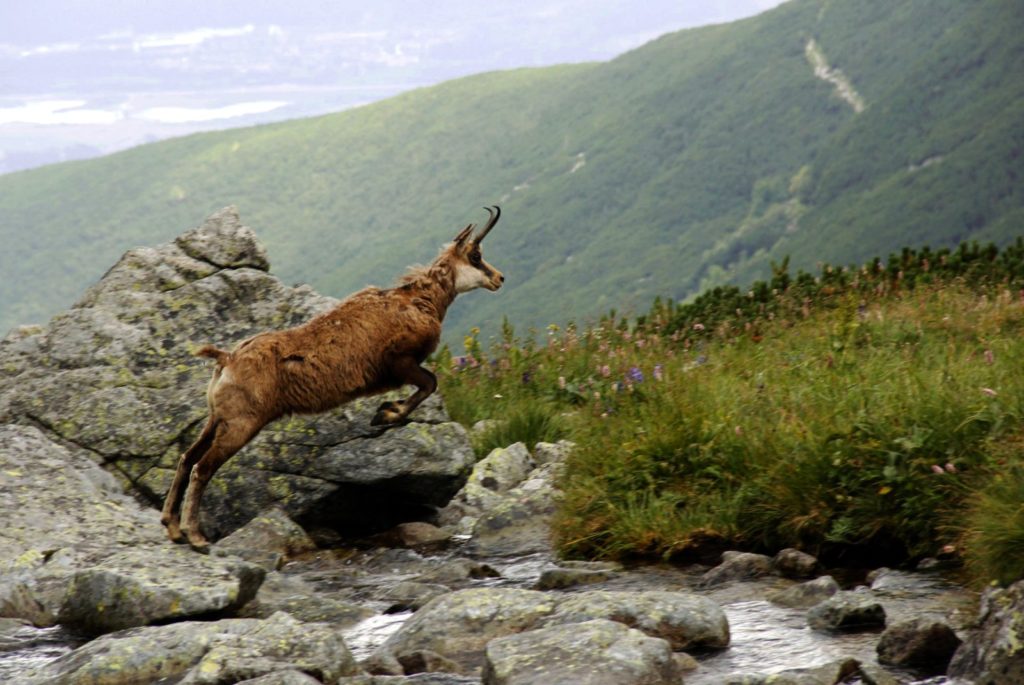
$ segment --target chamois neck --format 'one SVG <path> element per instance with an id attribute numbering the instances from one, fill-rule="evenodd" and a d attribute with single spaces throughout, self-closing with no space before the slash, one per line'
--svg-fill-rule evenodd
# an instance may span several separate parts
<path id="1" fill-rule="evenodd" d="M 417 306 L 436 316 L 439 321 L 443 320 L 448 308 L 458 294 L 455 287 L 455 273 L 454 268 L 446 257 L 442 256 L 426 267 L 414 269 L 403 278 L 400 287 L 410 290 Z"/>

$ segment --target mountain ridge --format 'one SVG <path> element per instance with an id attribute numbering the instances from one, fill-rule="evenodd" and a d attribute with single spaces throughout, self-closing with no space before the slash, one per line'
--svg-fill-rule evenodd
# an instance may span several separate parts
<path id="1" fill-rule="evenodd" d="M 488 241 L 488 256 L 510 279 L 499 297 L 470 296 L 450 313 L 449 332 L 477 325 L 493 331 L 504 315 L 519 327 L 595 317 L 608 310 L 644 311 L 655 296 L 684 299 L 709 286 L 764 277 L 771 263 L 791 254 L 794 268 L 812 268 L 816 262 L 859 263 L 908 245 L 952 246 L 969 238 L 1006 244 L 1022 231 L 1024 200 L 1014 186 L 1024 168 L 1024 87 L 1005 75 L 1024 72 L 1023 19 L 1006 0 L 972 3 L 872 0 L 854 4 L 793 0 L 754 18 L 668 34 L 610 61 L 494 72 L 459 79 L 337 114 L 163 141 L 97 160 L 75 162 L 0 177 L 0 233 L 11 249 L 0 267 L 15 276 L 0 284 L 0 328 L 47 316 L 74 297 L 127 247 L 163 241 L 220 207 L 232 203 L 266 242 L 277 273 L 339 297 L 371 282 L 386 286 L 410 263 L 424 262 L 463 225 L 482 219 L 482 205 L 502 203 L 505 219 Z M 832 70 L 841 72 L 865 102 L 860 113 L 836 94 L 834 84 L 816 76 L 807 51 L 812 39 Z"/>

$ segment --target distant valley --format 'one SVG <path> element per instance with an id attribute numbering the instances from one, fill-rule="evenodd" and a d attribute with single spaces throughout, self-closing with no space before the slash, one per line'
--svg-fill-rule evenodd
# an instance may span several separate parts
<path id="1" fill-rule="evenodd" d="M 755 18 L 669 34 L 609 61 L 485 73 L 410 92 L 367 106 L 314 118 L 187 136 L 103 157 L 0 176 L 0 233 L 7 248 L 0 255 L 0 328 L 43 320 L 71 302 L 129 247 L 163 242 L 230 203 L 267 243 L 275 273 L 338 297 L 369 283 L 386 285 L 409 264 L 427 261 L 463 225 L 483 218 L 482 205 L 501 203 L 505 218 L 489 240 L 487 257 L 509 277 L 501 293 L 469 295 L 449 315 L 453 336 L 475 325 L 494 332 L 504 316 L 521 328 L 595 317 L 608 310 L 643 312 L 655 296 L 684 299 L 707 287 L 761 277 L 788 254 L 793 268 L 860 262 L 909 245 L 949 246 L 968 239 L 1006 244 L 1024 231 L 1024 200 L 1019 189 L 1024 166 L 1024 82 L 1008 75 L 1024 73 L 1024 19 L 1014 2 L 793 0 Z"/>

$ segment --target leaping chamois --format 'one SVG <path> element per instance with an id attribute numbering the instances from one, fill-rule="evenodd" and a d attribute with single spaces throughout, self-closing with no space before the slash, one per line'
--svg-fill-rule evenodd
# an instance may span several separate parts
<path id="1" fill-rule="evenodd" d="M 347 297 L 331 310 L 299 326 L 282 331 L 261 333 L 241 342 L 230 353 L 207 344 L 195 353 L 217 361 L 207 392 L 209 413 L 206 425 L 195 442 L 182 454 L 164 503 L 161 520 L 173 542 L 187 542 L 198 551 L 208 552 L 209 544 L 199 527 L 199 509 L 204 490 L 218 468 L 250 441 L 270 422 L 288 414 L 322 412 L 358 398 L 414 384 L 418 390 L 403 400 L 382 402 L 371 422 L 374 426 L 400 423 L 437 388 L 436 376 L 420 365 L 437 347 L 445 313 L 458 294 L 482 287 L 494 292 L 504 283 L 504 275 L 482 259 L 481 243 L 500 218 L 500 207 L 486 208 L 490 219 L 475 237 L 473 223 L 463 229 L 429 266 L 410 269 L 392 289 L 368 287 Z"/>

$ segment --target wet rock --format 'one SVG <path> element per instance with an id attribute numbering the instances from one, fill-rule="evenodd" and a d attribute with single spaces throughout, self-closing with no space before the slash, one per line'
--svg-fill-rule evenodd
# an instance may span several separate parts
<path id="1" fill-rule="evenodd" d="M 644 591 L 640 592 L 588 591 L 567 595 L 560 599 L 553 615 L 545 620 L 545 624 L 559 624 L 576 623 L 598 618 L 616 621 L 655 637 L 666 639 L 674 650 L 694 648 L 723 648 L 728 646 L 730 638 L 728 621 L 722 609 L 712 601 L 697 595 L 679 592 Z"/>
<path id="2" fill-rule="evenodd" d="M 866 580 L 871 590 L 881 592 L 897 592 L 907 590 L 913 590 L 919 587 L 921 575 L 882 567 L 868 574 Z"/>
<path id="3" fill-rule="evenodd" d="M 455 558 L 447 560 L 424 571 L 416 577 L 417 581 L 427 583 L 450 584 L 469 579 L 479 579 L 500 577 L 500 573 L 488 564 L 471 559 L 461 558 Z"/>
<path id="4" fill-rule="evenodd" d="M 895 666 L 916 669 L 928 675 L 939 675 L 944 674 L 954 653 L 961 643 L 953 629 L 943 622 L 924 618 L 919 618 L 889 626 L 883 633 L 876 647 L 879 663 Z"/>
<path id="5" fill-rule="evenodd" d="M 244 606 L 238 613 L 239 617 L 252 618 L 268 618 L 279 612 L 285 612 L 299 621 L 315 623 L 328 623 L 337 627 L 346 627 L 354 625 L 374 613 L 370 608 L 318 590 L 300 578 L 286 575 L 279 572 L 270 572 L 267 576 L 256 595 L 255 599 Z"/>
<path id="6" fill-rule="evenodd" d="M 546 590 L 563 589 L 576 586 L 600 583 L 610 579 L 616 575 L 614 571 L 603 569 L 588 570 L 584 569 L 560 568 L 549 568 L 543 570 L 536 584 L 535 589 L 540 590 Z"/>
<path id="7" fill-rule="evenodd" d="M 403 581 L 387 588 L 379 598 L 393 603 L 387 613 L 393 613 L 405 610 L 418 610 L 435 598 L 451 591 L 446 585 L 409 581 Z"/>
<path id="8" fill-rule="evenodd" d="M 806 668 L 789 669 L 770 675 L 747 675 L 729 676 L 722 685 L 837 685 L 842 682 L 846 682 L 849 677 L 859 673 L 859 662 L 854 659 L 842 659 L 824 665 Z"/>
<path id="9" fill-rule="evenodd" d="M 233 640 L 224 640 L 212 646 L 180 682 L 184 685 L 213 685 L 243 681 L 280 671 L 297 670 L 312 676 L 322 682 L 333 682 L 342 676 L 355 674 L 358 670 L 344 643 L 334 630 L 324 624 L 303 624 L 283 613 L 263 621 L 251 631 Z"/>
<path id="10" fill-rule="evenodd" d="M 95 634 L 216 613 L 230 615 L 254 597 L 266 573 L 262 568 L 237 559 L 216 559 L 194 553 L 186 548 L 167 543 L 162 546 L 128 549 L 107 556 L 93 566 L 75 570 L 58 616 L 58 622 Z"/>
<path id="11" fill-rule="evenodd" d="M 468 548 L 473 555 L 505 557 L 552 551 L 550 532 L 551 520 L 561 493 L 553 484 L 554 464 L 534 469 L 526 481 L 511 490 L 496 504 L 482 514 L 474 526 Z"/>
<path id="12" fill-rule="evenodd" d="M 420 673 L 410 676 L 361 675 L 344 678 L 338 681 L 338 685 L 480 685 L 480 678 L 473 676 L 467 676 L 445 673 Z"/>
<path id="13" fill-rule="evenodd" d="M 267 273 L 266 252 L 232 207 L 217 213 L 172 243 L 130 251 L 69 310 L 57 316 L 43 329 L 16 332 L 0 343 L 0 423 L 32 424 L 59 443 L 88 446 L 89 457 L 101 463 L 143 498 L 160 503 L 170 482 L 179 455 L 198 434 L 206 414 L 205 388 L 210 372 L 206 363 L 191 356 L 196 346 L 208 342 L 225 348 L 255 333 L 297 325 L 336 304 L 307 287 L 289 288 Z M 311 527 L 383 529 L 447 501 L 458 489 L 474 458 L 465 430 L 450 421 L 436 395 L 414 412 L 411 424 L 385 431 L 369 424 L 380 398 L 370 398 L 318 417 L 290 417 L 270 425 L 217 474 L 204 497 L 203 525 L 208 535 L 218 538 L 236 529 L 276 502 L 294 519 Z"/>
<path id="14" fill-rule="evenodd" d="M 885 626 L 886 618 L 884 608 L 869 593 L 844 591 L 836 594 L 813 607 L 808 613 L 808 624 L 812 629 L 824 631 L 860 631 L 877 629 Z"/>
<path id="15" fill-rule="evenodd" d="M 137 628 L 105 635 L 61 657 L 37 670 L 26 679 L 26 683 L 103 683 L 113 685 L 161 681 L 165 679 L 183 683 L 209 683 L 236 682 L 277 672 L 300 671 L 311 675 L 322 682 L 332 682 L 343 676 L 355 674 L 358 670 L 344 643 L 334 630 L 323 624 L 302 624 L 283 613 L 264 621 L 253 619 L 228 619 L 212 622 L 186 622 L 156 627 Z"/>
<path id="16" fill-rule="evenodd" d="M 823 576 L 814 580 L 798 584 L 782 590 L 771 593 L 767 596 L 768 601 L 780 606 L 792 608 L 810 608 L 836 594 L 840 589 L 838 583 L 830 576 Z"/>
<path id="17" fill-rule="evenodd" d="M 439 654 L 467 668 L 479 664 L 484 647 L 493 638 L 525 631 L 536 626 L 555 610 L 555 599 L 544 593 L 526 590 L 492 588 L 460 590 L 438 597 L 419 610 L 393 635 L 388 639 L 374 657 L 372 672 L 396 673 L 385 666 L 408 653 L 426 650 Z"/>
<path id="18" fill-rule="evenodd" d="M 784 577 L 798 579 L 814 577 L 820 569 L 820 564 L 816 557 L 796 549 L 788 548 L 778 552 L 772 560 L 772 567 L 773 571 Z"/>
<path id="19" fill-rule="evenodd" d="M 901 680 L 876 665 L 868 663 L 862 663 L 860 666 L 860 679 L 867 685 L 904 685 Z"/>
<path id="20" fill-rule="evenodd" d="M 1024 605 L 1024 581 L 1019 581 L 1003 589 L 990 587 L 982 595 L 978 619 L 978 629 L 970 634 L 954 655 L 948 670 L 949 678 L 958 678 L 983 685 L 1024 682 Z"/>
<path id="21" fill-rule="evenodd" d="M 623 564 L 613 561 L 568 560 L 563 559 L 556 561 L 559 567 L 570 569 L 592 571 L 603 571 L 618 572 L 623 570 Z"/>
<path id="22" fill-rule="evenodd" d="M 646 636 L 641 632 L 608 620 L 595 620 L 569 626 L 555 626 L 495 639 L 488 643 L 482 680 L 485 685 L 549 685 L 556 682 L 562 685 L 665 685 L 677 683 L 679 678 L 671 649 L 666 641 Z"/>
<path id="23" fill-rule="evenodd" d="M 316 545 L 304 529 L 289 518 L 284 510 L 275 505 L 262 512 L 242 527 L 216 543 L 212 549 L 212 554 L 237 556 L 262 566 L 268 570 L 276 570 L 287 557 L 316 549 Z"/>
<path id="24" fill-rule="evenodd" d="M 769 574 L 772 570 L 772 559 L 764 555 L 733 551 L 728 551 L 722 554 L 722 563 L 705 573 L 699 581 L 699 587 L 710 587 L 731 581 L 752 579 Z"/>

